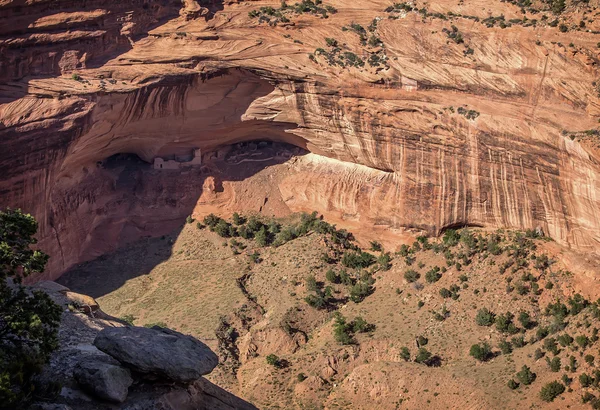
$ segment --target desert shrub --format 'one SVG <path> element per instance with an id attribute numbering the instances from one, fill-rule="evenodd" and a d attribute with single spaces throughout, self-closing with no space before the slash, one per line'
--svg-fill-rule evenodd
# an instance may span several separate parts
<path id="1" fill-rule="evenodd" d="M 585 348 L 589 345 L 589 340 L 587 336 L 585 335 L 579 335 L 575 337 L 575 341 L 580 347 Z"/>
<path id="2" fill-rule="evenodd" d="M 438 266 L 433 267 L 433 268 L 426 272 L 425 278 L 428 283 L 434 283 L 438 281 L 441 277 L 441 274 L 439 273 L 440 269 Z"/>
<path id="3" fill-rule="evenodd" d="M 375 262 L 375 258 L 373 255 L 363 251 L 352 251 L 345 253 L 342 259 L 342 264 L 349 268 L 356 269 L 360 269 L 367 268 Z"/>
<path id="4" fill-rule="evenodd" d="M 432 359 L 432 355 L 427 349 L 423 348 L 419 348 L 418 352 L 415 358 L 415 363 L 426 364 L 426 366 L 431 359 Z"/>
<path id="5" fill-rule="evenodd" d="M 369 295 L 372 293 L 373 289 L 371 285 L 368 281 L 361 280 L 351 287 L 350 292 L 350 298 L 354 303 L 359 303 L 365 299 Z"/>
<path id="6" fill-rule="evenodd" d="M 495 320 L 495 324 L 498 331 L 504 333 L 508 333 L 512 334 L 516 333 L 516 328 L 512 322 L 514 315 L 508 311 L 506 314 L 501 314 L 496 316 Z"/>
<path id="7" fill-rule="evenodd" d="M 270 365 L 276 368 L 282 368 L 283 366 L 283 362 L 277 355 L 273 354 L 268 354 L 270 355 L 266 356 L 266 362 Z"/>
<path id="8" fill-rule="evenodd" d="M 268 245 L 270 241 L 270 235 L 267 230 L 266 226 L 263 225 L 254 235 L 257 245 L 263 247 Z"/>
<path id="9" fill-rule="evenodd" d="M 548 328 L 543 326 L 539 326 L 536 331 L 536 339 L 539 341 L 544 339 L 549 334 L 549 330 Z"/>
<path id="10" fill-rule="evenodd" d="M 306 277 L 305 281 L 307 290 L 310 291 L 316 291 L 318 288 L 318 284 L 314 275 L 310 275 Z"/>
<path id="11" fill-rule="evenodd" d="M 559 357 L 557 356 L 550 360 L 547 356 L 546 360 L 546 364 L 547 363 L 549 367 L 552 372 L 556 372 L 560 371 L 561 367 L 561 361 Z"/>
<path id="12" fill-rule="evenodd" d="M 241 225 L 245 223 L 246 221 L 245 219 L 236 212 L 232 214 L 232 220 L 235 225 Z"/>
<path id="13" fill-rule="evenodd" d="M 353 332 L 358 333 L 364 333 L 369 331 L 372 329 L 372 325 L 368 324 L 368 322 L 363 318 L 359 316 L 352 321 L 352 328 Z"/>
<path id="14" fill-rule="evenodd" d="M 529 385 L 535 381 L 537 377 L 535 373 L 533 373 L 529 367 L 525 365 L 524 364 L 522 368 L 516 375 L 517 379 L 523 384 L 525 385 Z"/>
<path id="15" fill-rule="evenodd" d="M 298 236 L 297 235 L 294 229 L 290 227 L 287 227 L 276 233 L 273 243 L 273 245 L 277 247 L 282 245 L 296 238 Z"/>
<path id="16" fill-rule="evenodd" d="M 571 372 L 575 372 L 576 371 L 578 367 L 577 362 L 574 356 L 571 355 L 569 358 L 569 369 Z"/>
<path id="17" fill-rule="evenodd" d="M 337 311 L 334 316 L 334 325 L 333 323 L 334 338 L 337 342 L 343 345 L 347 345 L 355 343 L 354 339 L 352 335 L 352 324 L 347 322 L 344 316 Z"/>
<path id="18" fill-rule="evenodd" d="M 456 230 L 452 229 L 449 229 L 445 231 L 443 238 L 443 242 L 448 246 L 455 246 L 459 243 L 460 237 L 460 236 Z"/>
<path id="19" fill-rule="evenodd" d="M 440 296 L 444 298 L 448 298 L 452 296 L 452 292 L 446 288 L 443 288 L 439 290 L 439 292 Z"/>
<path id="20" fill-rule="evenodd" d="M 593 365 L 595 358 L 594 356 L 590 354 L 586 354 L 584 357 L 585 362 L 589 364 L 589 365 Z"/>
<path id="21" fill-rule="evenodd" d="M 354 279 L 348 274 L 346 270 L 341 270 L 343 271 L 340 271 L 340 282 L 346 286 L 350 286 L 354 285 Z"/>
<path id="22" fill-rule="evenodd" d="M 310 306 L 317 309 L 322 309 L 326 307 L 327 303 L 323 295 L 319 293 L 315 294 L 312 294 L 305 297 L 305 302 Z"/>
<path id="23" fill-rule="evenodd" d="M 512 379 L 510 379 L 507 384 L 508 387 L 512 390 L 514 390 L 518 388 L 519 386 L 519 384 Z"/>
<path id="24" fill-rule="evenodd" d="M 514 347 L 520 348 L 526 345 L 526 343 L 523 336 L 521 335 L 517 336 L 516 336 L 511 339 L 511 342 Z"/>
<path id="25" fill-rule="evenodd" d="M 557 397 L 565 391 L 565 386 L 561 383 L 557 381 L 553 381 L 543 386 L 540 392 L 540 397 L 543 401 L 548 402 L 552 402 Z"/>
<path id="26" fill-rule="evenodd" d="M 133 315 L 131 314 L 128 314 L 121 316 L 119 319 L 124 322 L 131 326 L 134 326 L 134 323 L 137 318 Z"/>
<path id="27" fill-rule="evenodd" d="M 222 219 L 214 226 L 213 230 L 220 236 L 224 238 L 228 238 L 232 236 L 233 236 L 233 230 L 231 224 Z"/>
<path id="28" fill-rule="evenodd" d="M 545 356 L 545 353 L 539 348 L 537 348 L 534 353 L 534 359 L 537 360 L 538 360 Z"/>
<path id="29" fill-rule="evenodd" d="M 375 251 L 382 251 L 383 248 L 382 247 L 381 243 L 380 243 L 376 241 L 371 241 L 370 244 L 370 250 Z"/>
<path id="30" fill-rule="evenodd" d="M 336 284 L 340 283 L 341 280 L 339 275 L 334 271 L 331 269 L 329 269 L 326 273 L 326 279 L 330 282 Z"/>
<path id="31" fill-rule="evenodd" d="M 424 346 L 428 344 L 428 339 L 425 337 L 421 335 L 420 334 L 417 338 L 417 343 L 419 347 L 420 347 Z"/>
<path id="32" fill-rule="evenodd" d="M 569 298 L 568 303 L 570 307 L 569 313 L 572 315 L 577 315 L 589 305 L 589 303 L 581 294 L 577 293 L 572 297 Z"/>
<path id="33" fill-rule="evenodd" d="M 191 224 L 196 220 L 190 215 L 189 214 L 186 218 L 186 222 L 187 224 Z"/>
<path id="34" fill-rule="evenodd" d="M 27 403 L 36 392 L 35 378 L 58 345 L 58 329 L 62 308 L 55 304 L 46 293 L 39 291 L 30 292 L 20 285 L 21 278 L 34 273 L 42 272 L 48 259 L 47 255 L 40 251 L 29 248 L 36 243 L 35 236 L 38 226 L 33 217 L 18 210 L 0 211 L 0 407 L 9 408 L 25 408 Z M 15 282 L 14 287 L 7 284 L 11 279 Z"/>
<path id="35" fill-rule="evenodd" d="M 379 264 L 382 270 L 387 271 L 392 267 L 391 262 L 391 255 L 389 252 L 385 252 L 380 255 L 377 259 L 378 264 Z"/>
<path id="36" fill-rule="evenodd" d="M 557 337 L 558 342 L 564 347 L 570 346 L 574 340 L 570 335 L 565 333 Z"/>
<path id="37" fill-rule="evenodd" d="M 491 348 L 489 344 L 485 342 L 479 344 L 475 344 L 471 346 L 469 353 L 471 356 L 480 361 L 486 361 L 493 357 Z"/>
<path id="38" fill-rule="evenodd" d="M 594 380 L 593 379 L 593 378 L 586 373 L 582 373 L 579 377 L 579 381 L 582 387 L 586 388 L 587 387 L 591 386 Z"/>
<path id="39" fill-rule="evenodd" d="M 218 217 L 211 213 L 205 217 L 203 221 L 205 225 L 207 225 L 212 231 L 214 228 L 221 219 L 221 218 Z"/>
<path id="40" fill-rule="evenodd" d="M 509 354 L 513 352 L 513 349 L 511 343 L 505 340 L 501 340 L 498 345 L 498 346 L 501 350 L 502 354 Z"/>
<path id="41" fill-rule="evenodd" d="M 551 337 L 544 339 L 544 343 L 543 345 L 546 350 L 556 355 L 559 353 L 558 345 L 555 339 Z"/>
<path id="42" fill-rule="evenodd" d="M 402 347 L 400 352 L 400 356 L 403 360 L 408 361 L 410 360 L 410 352 L 408 348 L 406 347 Z"/>
<path id="43" fill-rule="evenodd" d="M 495 317 L 495 316 L 490 310 L 486 308 L 481 308 L 477 313 L 475 319 L 476 324 L 480 326 L 490 326 L 494 323 Z"/>
<path id="44" fill-rule="evenodd" d="M 410 269 L 404 273 L 404 277 L 407 281 L 407 282 L 411 283 L 416 281 L 420 278 L 420 274 L 414 270 Z"/>
<path id="45" fill-rule="evenodd" d="M 531 318 L 531 317 L 528 312 L 521 311 L 518 316 L 518 320 L 525 329 L 529 329 L 535 325 L 535 323 Z"/>

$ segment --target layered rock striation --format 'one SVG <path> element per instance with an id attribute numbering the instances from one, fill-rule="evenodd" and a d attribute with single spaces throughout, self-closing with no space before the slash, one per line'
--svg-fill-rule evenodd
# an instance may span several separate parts
<path id="1" fill-rule="evenodd" d="M 195 209 L 197 201 L 204 204 L 202 185 L 212 171 L 209 165 L 196 179 L 178 174 L 149 174 L 145 169 L 107 168 L 106 160 L 117 154 L 135 154 L 144 162 L 201 149 L 204 154 L 243 140 L 273 140 L 292 144 L 310 151 L 277 186 L 289 210 L 314 210 L 363 226 L 380 226 L 394 230 L 437 234 L 446 228 L 465 225 L 526 229 L 539 227 L 558 242 L 582 251 L 597 251 L 600 222 L 600 190 L 598 152 L 594 146 L 568 136 L 572 132 L 596 129 L 600 115 L 600 104 L 594 83 L 598 78 L 598 22 L 592 18 L 594 4 L 570 6 L 558 18 L 540 4 L 537 14 L 527 9 L 524 15 L 537 24 L 513 23 L 503 28 L 484 19 L 502 15 L 506 21 L 524 18 L 520 8 L 507 2 L 479 5 L 445 1 L 430 6 L 425 13 L 407 10 L 389 12 L 386 0 L 361 3 L 337 0 L 325 3 L 338 9 L 324 18 L 308 13 L 286 13 L 290 22 L 271 25 L 248 14 L 271 2 L 189 2 L 148 7 L 140 2 L 122 2 L 113 7 L 97 1 L 76 9 L 70 3 L 59 1 L 59 10 L 45 7 L 43 2 L 24 5 L 12 0 L 0 4 L 1 20 L 19 22 L 0 32 L 3 70 L 0 104 L 0 206 L 22 207 L 39 218 L 41 243 L 54 256 L 48 274 L 52 278 L 74 264 L 102 254 L 139 236 L 161 234 Z M 568 30 L 549 24 L 556 17 Z M 240 178 L 235 175 L 221 175 L 223 180 Z M 588 25 L 576 26 L 583 17 Z M 93 37 L 99 26 L 104 33 Z"/>

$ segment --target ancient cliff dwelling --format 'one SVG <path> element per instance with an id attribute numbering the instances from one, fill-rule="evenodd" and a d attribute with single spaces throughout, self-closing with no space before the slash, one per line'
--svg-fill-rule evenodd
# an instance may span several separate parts
<path id="1" fill-rule="evenodd" d="M 87 0 L 0 0 L 0 409 L 581 409 L 600 409 L 600 0 L 464 0 L 414 1 L 374 0 Z"/>

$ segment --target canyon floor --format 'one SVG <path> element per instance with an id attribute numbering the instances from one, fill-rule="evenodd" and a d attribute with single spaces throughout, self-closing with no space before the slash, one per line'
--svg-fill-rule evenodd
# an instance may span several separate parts
<path id="1" fill-rule="evenodd" d="M 375 242 L 372 249 L 360 250 L 346 233 L 312 217 L 295 215 L 280 219 L 243 215 L 240 226 L 230 221 L 190 220 L 170 235 L 140 240 L 118 251 L 79 266 L 62 276 L 60 282 L 73 290 L 96 297 L 105 312 L 144 325 L 160 324 L 198 337 L 220 354 L 221 364 L 210 376 L 211 381 L 264 409 L 467 408 L 471 409 L 582 408 L 582 397 L 594 404 L 600 378 L 598 332 L 598 289 L 592 274 L 598 262 L 571 253 L 547 238 L 536 236 L 535 232 L 495 231 L 474 229 L 450 230 L 440 239 L 420 237 L 413 245 L 399 247 L 388 253 Z M 554 380 L 566 387 L 551 403 L 540 399 L 541 388 Z M 264 222 L 267 243 L 246 232 L 258 220 Z M 473 345 L 487 343 L 492 348 L 480 361 L 469 355 Z M 516 375 L 526 365 L 536 377 L 528 386 Z M 340 313 L 346 321 L 343 331 L 350 339 L 342 340 L 335 336 Z M 485 325 L 476 323 L 483 307 L 492 314 Z M 352 261 L 347 254 L 365 255 L 364 251 L 374 256 Z M 432 355 L 419 357 L 419 345 Z M 530 323 L 521 319 L 522 312 L 529 313 Z M 519 385 L 514 390 L 508 386 L 510 379 Z M 559 370 L 550 366 L 559 357 Z M 241 232 L 250 239 L 233 236 Z"/>

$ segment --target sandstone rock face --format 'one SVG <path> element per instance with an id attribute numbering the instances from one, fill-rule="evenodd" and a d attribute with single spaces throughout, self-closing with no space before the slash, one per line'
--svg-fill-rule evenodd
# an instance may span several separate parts
<path id="1" fill-rule="evenodd" d="M 26 6 L 5 0 L 0 5 L 1 38 L 4 85 L 0 83 L 0 171 L 0 206 L 22 207 L 40 219 L 40 245 L 53 255 L 47 276 L 55 277 L 74 264 L 98 256 L 143 235 L 160 235 L 194 211 L 196 201 L 212 193 L 201 188 L 208 174 L 190 184 L 183 173 L 142 176 L 142 171 L 113 172 L 103 162 L 114 154 L 133 153 L 146 162 L 199 149 L 206 153 L 233 142 L 252 140 L 286 141 L 311 152 L 278 187 L 289 210 L 315 210 L 361 226 L 435 234 L 448 227 L 468 225 L 528 229 L 539 227 L 557 242 L 584 251 L 597 251 L 600 238 L 600 168 L 597 150 L 562 133 L 597 128 L 600 115 L 599 97 L 592 83 L 598 79 L 597 18 L 584 29 L 565 33 L 540 21 L 539 14 L 526 16 L 539 22 L 534 26 L 488 27 L 480 21 L 491 15 L 522 18 L 519 6 L 500 2 L 481 7 L 444 0 L 428 7 L 438 13 L 452 12 L 464 16 L 441 19 L 410 12 L 391 20 L 384 0 L 362 3 L 338 0 L 331 2 L 339 11 L 325 20 L 309 15 L 294 16 L 292 25 L 269 26 L 249 17 L 247 13 L 269 2 L 168 2 L 148 8 L 142 2 L 125 1 L 115 5 L 99 0 L 73 12 L 69 1 L 56 2 L 61 7 L 55 12 L 36 2 Z M 347 50 L 366 60 L 384 52 L 385 65 L 358 67 L 331 65 L 314 51 L 325 46 L 325 37 L 334 38 Z M 363 46 L 353 30 L 341 30 L 354 21 L 366 27 L 376 19 L 374 33 L 385 46 Z M 445 33 L 453 24 L 462 34 L 466 44 L 454 44 Z M 562 18 L 578 23 L 578 10 L 567 10 Z"/>
<path id="2" fill-rule="evenodd" d="M 212 371 L 218 365 L 218 358 L 205 344 L 192 337 L 164 328 L 116 327 L 103 329 L 95 338 L 94 344 L 97 348 L 113 357 L 137 372 L 156 376 L 165 377 L 171 380 L 181 382 L 191 382 Z"/>
<path id="3" fill-rule="evenodd" d="M 128 389 L 133 382 L 129 370 L 122 367 L 115 360 L 111 361 L 97 357 L 92 357 L 81 360 L 75 367 L 73 374 L 76 381 L 87 391 L 99 398 L 110 401 L 122 403 L 127 397 Z"/>

